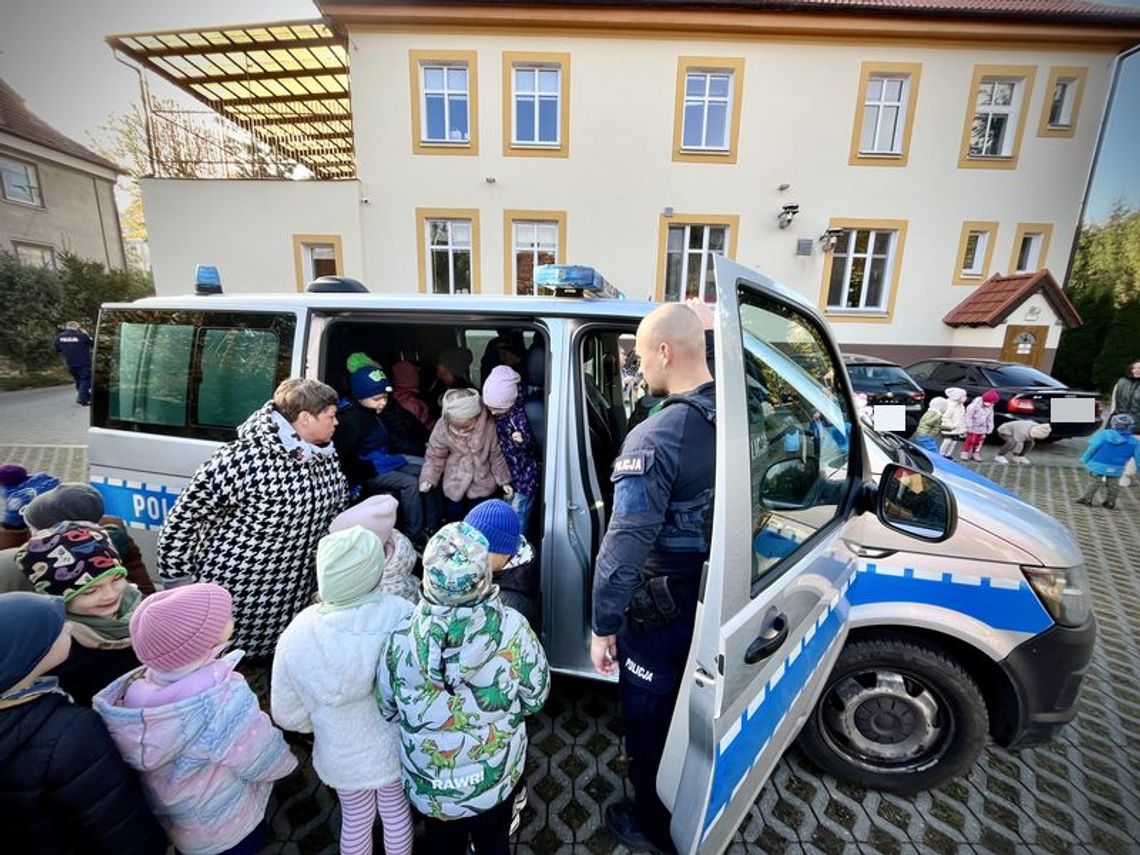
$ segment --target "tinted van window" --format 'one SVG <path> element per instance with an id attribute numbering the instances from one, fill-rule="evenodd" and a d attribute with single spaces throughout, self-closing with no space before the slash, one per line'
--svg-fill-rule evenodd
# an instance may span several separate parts
<path id="1" fill-rule="evenodd" d="M 102 427 L 191 438 L 226 441 L 235 437 L 235 428 L 271 396 L 277 384 L 290 375 L 296 318 L 289 314 L 124 309 L 103 311 L 100 319 L 95 360 L 92 425 Z"/>

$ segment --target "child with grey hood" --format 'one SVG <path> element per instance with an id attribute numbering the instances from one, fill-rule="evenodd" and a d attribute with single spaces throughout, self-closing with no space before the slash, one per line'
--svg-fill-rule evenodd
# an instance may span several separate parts
<path id="1" fill-rule="evenodd" d="M 1051 424 L 1022 419 L 1016 419 L 1004 423 L 998 427 L 997 432 L 1003 439 L 1004 443 L 993 461 L 1000 464 L 1008 464 L 1011 456 L 1013 462 L 1024 465 L 1029 464 L 1028 454 L 1032 451 L 1036 442 L 1048 438 L 1051 433 Z"/>

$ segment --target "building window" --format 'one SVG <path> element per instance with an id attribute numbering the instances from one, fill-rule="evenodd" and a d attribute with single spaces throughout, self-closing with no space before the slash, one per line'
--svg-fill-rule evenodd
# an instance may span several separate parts
<path id="1" fill-rule="evenodd" d="M 340 235 L 324 234 L 294 234 L 293 239 L 293 246 L 296 286 L 298 291 L 304 291 L 308 284 L 321 276 L 336 276 L 344 274 L 343 253 Z"/>
<path id="2" fill-rule="evenodd" d="M 503 156 L 529 156 L 568 157 L 569 111 L 569 81 L 570 57 L 567 53 L 503 52 Z"/>
<path id="3" fill-rule="evenodd" d="M 420 232 L 419 253 L 421 290 L 435 294 L 467 294 L 479 292 L 478 253 L 479 236 L 477 211 L 464 209 L 416 209 Z"/>
<path id="4" fill-rule="evenodd" d="M 863 315 L 869 320 L 888 321 L 893 311 L 907 224 L 904 220 L 833 220 L 829 228 L 840 229 L 840 234 L 834 248 L 827 256 L 824 269 L 823 306 L 828 313 L 854 320 Z"/>
<path id="5" fill-rule="evenodd" d="M 410 75 L 412 83 L 413 135 L 413 152 L 419 154 L 477 154 L 477 95 L 476 54 L 472 51 L 410 51 Z"/>
<path id="6" fill-rule="evenodd" d="M 850 157 L 850 165 L 906 165 L 921 68 L 919 63 L 864 62 L 861 68 L 858 103 Z"/>
<path id="7" fill-rule="evenodd" d="M 1038 135 L 1045 137 L 1072 137 L 1075 132 L 1088 69 L 1076 67 L 1055 67 L 1051 69 L 1045 92 L 1046 101 L 1042 109 L 1041 120 L 1038 129 Z"/>
<path id="8" fill-rule="evenodd" d="M 566 214 L 560 211 L 509 211 L 504 212 L 507 260 L 505 267 L 506 280 L 513 283 L 513 291 L 509 285 L 504 292 L 527 296 L 537 294 L 533 280 L 534 268 L 540 265 L 564 262 L 565 246 Z"/>
<path id="9" fill-rule="evenodd" d="M 6 158 L 0 158 L 0 190 L 5 200 L 29 205 L 42 206 L 42 199 L 36 166 L 31 164 Z"/>
<path id="10" fill-rule="evenodd" d="M 744 59 L 682 57 L 679 61 L 674 138 L 674 160 L 735 163 L 742 95 Z"/>
<path id="11" fill-rule="evenodd" d="M 1017 229 L 1013 245 L 1013 252 L 1010 263 L 1010 270 L 1014 273 L 1034 272 L 1046 266 L 1047 253 L 1052 231 L 1052 224 L 1042 223 L 1020 223 Z"/>
<path id="12" fill-rule="evenodd" d="M 13 246 L 17 260 L 23 265 L 53 270 L 56 266 L 54 248 L 44 245 L 14 242 Z"/>
<path id="13" fill-rule="evenodd" d="M 974 285 L 985 279 L 989 272 L 998 222 L 967 221 L 963 223 L 956 260 L 956 265 L 952 282 L 957 285 Z"/>
<path id="14" fill-rule="evenodd" d="M 1023 113 L 1031 92 L 1035 69 L 1031 67 L 977 66 L 975 70 L 971 92 L 971 108 L 966 120 L 962 150 L 959 161 L 959 166 L 979 166 L 993 168 L 1011 168 L 1015 166 L 1024 126 Z"/>

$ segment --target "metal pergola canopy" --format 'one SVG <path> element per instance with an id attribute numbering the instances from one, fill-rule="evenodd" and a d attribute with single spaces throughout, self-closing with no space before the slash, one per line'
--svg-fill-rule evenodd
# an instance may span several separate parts
<path id="1" fill-rule="evenodd" d="M 192 96 L 281 155 L 305 165 L 318 178 L 353 178 L 355 169 L 346 36 L 336 32 L 322 19 L 254 25 L 116 35 L 107 37 L 108 45 Z"/>

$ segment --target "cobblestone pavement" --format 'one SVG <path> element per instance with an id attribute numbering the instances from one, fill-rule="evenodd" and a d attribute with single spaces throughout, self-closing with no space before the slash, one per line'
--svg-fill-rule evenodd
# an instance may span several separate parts
<path id="1" fill-rule="evenodd" d="M 1001 466 L 981 463 L 977 469 L 1057 518 L 1077 534 L 1088 562 L 1100 635 L 1076 720 L 1048 745 L 1015 754 L 990 746 L 967 777 L 910 798 L 870 792 L 821 774 L 794 748 L 782 759 L 734 839 L 729 852 L 922 853 L 1132 853 L 1140 850 L 1140 560 L 1140 485 L 1123 490 L 1116 512 L 1074 505 L 1088 477 L 1073 465 Z M 558 677 L 544 713 L 530 721 L 531 747 L 526 771 L 530 795 L 515 849 L 518 853 L 625 852 L 604 829 L 601 812 L 624 793 L 621 723 L 612 688 Z M 271 839 L 266 853 L 335 853 L 339 820 L 335 797 L 317 781 L 308 762 L 308 744 L 303 738 L 292 738 L 305 770 L 278 784 L 270 810 Z M 0 460 L 13 459 L 75 478 L 83 478 L 82 450 L 0 447 Z M 264 676 L 250 675 L 264 690 Z"/>

